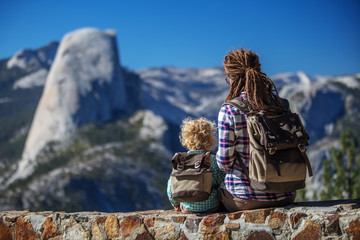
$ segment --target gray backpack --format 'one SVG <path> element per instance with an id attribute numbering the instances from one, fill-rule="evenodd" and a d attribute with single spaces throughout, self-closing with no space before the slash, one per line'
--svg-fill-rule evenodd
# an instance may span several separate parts
<path id="1" fill-rule="evenodd" d="M 247 114 L 247 130 L 250 142 L 250 156 L 249 169 L 247 169 L 240 156 L 235 150 L 235 154 L 244 172 L 247 176 L 253 189 L 259 191 L 271 193 L 280 193 L 294 191 L 305 187 L 306 169 L 308 169 L 309 176 L 313 176 L 311 165 L 306 153 L 306 147 L 308 143 L 309 136 L 306 131 L 298 114 L 291 112 L 289 108 L 284 108 L 283 114 L 270 116 L 262 112 L 253 114 L 249 103 L 241 98 L 235 98 L 230 101 L 223 104 L 229 104 Z M 285 103 L 288 106 L 287 100 L 282 99 Z"/>
<path id="2" fill-rule="evenodd" d="M 180 152 L 175 154 L 171 160 L 173 168 L 170 177 L 172 197 L 175 201 L 182 202 L 198 202 L 202 201 L 207 200 L 211 193 L 211 188 L 213 176 L 211 168 L 212 158 L 210 151 L 199 153 L 192 153 Z"/>

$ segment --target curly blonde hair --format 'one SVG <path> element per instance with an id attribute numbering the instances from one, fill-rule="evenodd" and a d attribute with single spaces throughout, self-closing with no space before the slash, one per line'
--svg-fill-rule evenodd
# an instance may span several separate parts
<path id="1" fill-rule="evenodd" d="M 205 118 L 201 118 L 197 119 L 185 118 L 181 126 L 181 132 L 179 137 L 181 144 L 189 150 L 204 150 L 209 151 L 217 145 L 217 140 L 214 135 L 216 131 L 215 124 Z"/>

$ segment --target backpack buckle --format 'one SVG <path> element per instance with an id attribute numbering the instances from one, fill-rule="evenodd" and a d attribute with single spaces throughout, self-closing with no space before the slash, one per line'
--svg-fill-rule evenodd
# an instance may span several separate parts
<path id="1" fill-rule="evenodd" d="M 184 170 L 184 166 L 185 168 L 184 164 L 180 163 L 178 163 L 177 166 L 177 170 L 181 170 L 180 171 Z"/>
<path id="2" fill-rule="evenodd" d="M 197 161 L 196 163 L 195 161 L 194 167 L 195 169 L 199 169 L 201 165 L 201 161 Z"/>
<path id="3" fill-rule="evenodd" d="M 298 147 L 300 151 L 301 152 L 305 152 L 306 150 L 305 146 L 303 144 L 299 144 Z"/>
<path id="4" fill-rule="evenodd" d="M 276 152 L 276 148 L 270 148 L 269 150 L 269 154 L 272 155 L 274 155 Z"/>

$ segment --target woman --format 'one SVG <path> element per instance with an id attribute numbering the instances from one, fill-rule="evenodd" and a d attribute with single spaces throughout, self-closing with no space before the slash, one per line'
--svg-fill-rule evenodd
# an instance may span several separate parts
<path id="1" fill-rule="evenodd" d="M 239 153 L 243 162 L 248 168 L 249 162 L 249 139 L 247 131 L 247 115 L 230 105 L 226 104 L 221 107 L 218 117 L 218 130 L 219 144 L 216 157 L 218 165 L 221 171 L 226 172 L 226 175 L 220 198 L 226 209 L 230 212 L 257 208 L 272 207 L 287 205 L 294 201 L 296 192 L 276 193 L 269 193 L 259 192 L 252 189 L 246 176 L 235 156 L 235 150 Z M 258 55 L 248 50 L 241 49 L 232 51 L 225 56 L 223 64 L 225 69 L 226 80 L 230 85 L 230 89 L 226 101 L 229 101 L 236 97 L 240 97 L 249 102 L 253 111 L 257 112 L 262 110 L 269 113 L 276 113 L 282 110 L 282 105 L 275 86 L 271 79 L 266 74 L 262 73 Z"/>

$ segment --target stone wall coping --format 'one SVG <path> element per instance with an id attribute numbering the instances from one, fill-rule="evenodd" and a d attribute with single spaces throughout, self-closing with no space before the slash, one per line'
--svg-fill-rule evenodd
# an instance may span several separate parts
<path id="1" fill-rule="evenodd" d="M 51 211 L 33 212 L 28 210 L 18 211 L 0 211 L 0 240 L 5 239 L 120 239 L 219 239 L 360 239 L 360 199 L 350 200 L 331 201 L 321 202 L 300 202 L 279 208 L 269 208 L 241 211 L 231 213 L 223 212 L 212 214 L 187 214 L 176 212 L 172 210 L 152 210 L 132 212 L 115 212 L 111 213 L 90 211 L 86 212 L 75 212 L 69 213 L 61 211 Z"/>

